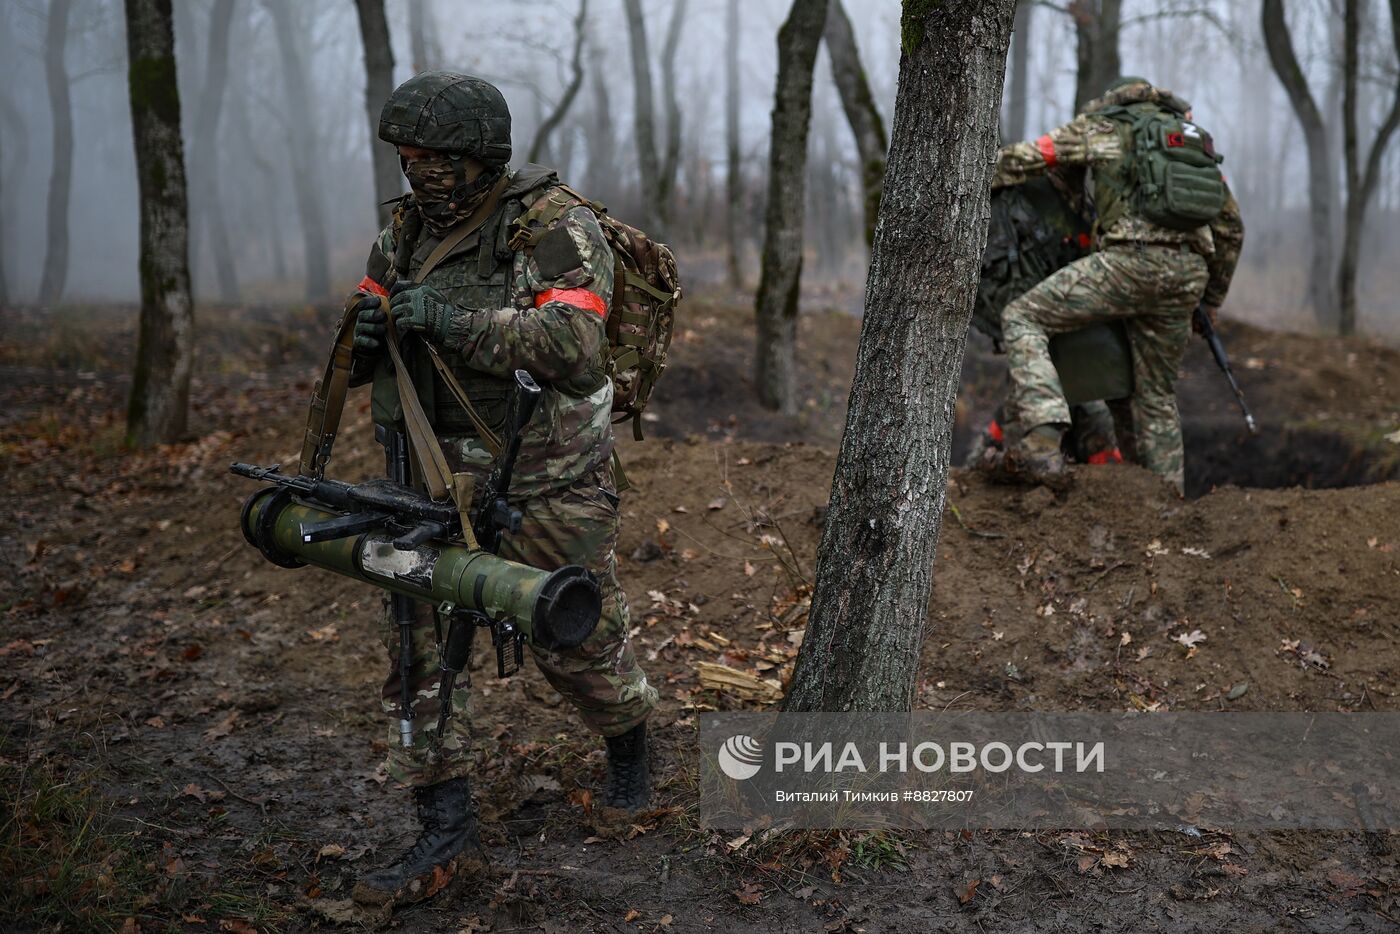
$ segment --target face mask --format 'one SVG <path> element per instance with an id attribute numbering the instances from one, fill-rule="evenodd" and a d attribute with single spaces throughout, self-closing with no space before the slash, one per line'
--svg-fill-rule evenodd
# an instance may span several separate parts
<path id="1" fill-rule="evenodd" d="M 486 174 L 468 184 L 459 184 L 458 180 L 462 170 L 461 161 L 444 155 L 414 160 L 404 166 L 404 171 L 425 224 L 435 236 L 441 236 L 467 217 L 483 202 L 490 190 L 490 183 L 481 184 Z"/>

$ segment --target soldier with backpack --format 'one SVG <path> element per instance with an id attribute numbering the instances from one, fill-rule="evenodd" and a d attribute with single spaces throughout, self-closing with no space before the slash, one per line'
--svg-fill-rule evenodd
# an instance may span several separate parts
<path id="1" fill-rule="evenodd" d="M 615 572 L 619 516 L 612 413 L 638 415 L 662 367 L 679 289 L 672 254 L 563 185 L 553 171 L 532 164 L 511 170 L 511 117 L 501 92 L 482 79 L 447 72 L 426 72 L 397 87 L 382 109 L 378 136 L 396 147 L 410 188 L 371 250 L 365 278 L 347 305 L 355 320 L 351 385 L 369 383 L 375 424 L 403 431 L 404 411 L 385 346 L 393 328 L 419 403 L 463 500 L 482 481 L 503 436 L 515 369 L 528 370 L 545 392 L 523 435 L 511 489 L 511 504 L 522 512 L 521 531 L 502 537 L 499 556 L 547 570 L 574 563 L 592 571 L 602 589 L 602 617 L 591 637 L 575 650 L 531 650 L 547 682 L 577 709 L 586 726 L 606 739 L 608 778 L 598 806 L 635 813 L 650 802 L 645 722 L 658 701 L 629 644 L 628 606 Z M 468 781 L 470 754 L 466 678 L 456 682 L 444 730 L 411 727 L 438 720 L 440 625 L 432 607 L 418 604 L 411 625 L 412 660 L 401 669 L 397 639 L 387 637 L 391 670 L 382 694 L 385 712 L 409 726 L 392 730 L 387 770 L 395 782 L 414 790 L 422 831 L 412 848 L 384 870 L 360 878 L 355 899 L 383 906 L 426 896 L 472 865 L 481 855 Z M 401 670 L 409 672 L 411 691 L 403 692 Z M 401 710 L 405 696 L 414 698 L 413 710 Z"/>
<path id="2" fill-rule="evenodd" d="M 1028 480 L 1058 486 L 1069 479 L 1060 441 L 1070 416 L 1061 385 L 1049 352 L 1049 337 L 1099 322 L 1120 321 L 1127 330 L 1133 365 L 1132 409 L 1137 459 L 1183 491 L 1184 487 L 1182 436 L 1173 386 L 1197 303 L 1212 316 L 1224 300 L 1242 247 L 1243 229 L 1238 208 L 1224 180 L 1210 134 L 1192 122 L 1188 103 L 1140 78 L 1122 78 L 1068 124 L 1031 141 L 1009 145 L 1000 152 L 992 187 L 1020 184 L 1057 166 L 1087 166 L 1089 191 L 1097 214 L 1094 252 L 1062 268 L 1008 305 L 1001 319 L 1013 386 L 1011 404 L 1026 433 L 1006 454 L 1005 469 Z"/>

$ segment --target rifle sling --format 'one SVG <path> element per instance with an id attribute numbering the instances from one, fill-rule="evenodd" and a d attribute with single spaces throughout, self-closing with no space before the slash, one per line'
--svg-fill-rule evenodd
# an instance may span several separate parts
<path id="1" fill-rule="evenodd" d="M 300 473 L 304 476 L 322 477 L 339 426 L 347 393 L 352 360 L 355 313 L 347 310 L 338 325 L 331 353 L 322 377 L 315 385 L 309 412 L 300 462 Z"/>
<path id="2" fill-rule="evenodd" d="M 346 310 L 337 328 L 332 351 L 321 379 L 316 383 L 308 415 L 300 463 L 301 475 L 321 477 L 343 414 L 352 364 L 355 312 Z M 398 335 L 390 317 L 386 338 L 403 412 L 405 431 L 432 499 L 455 498 L 462 490 L 450 468 L 418 398 L 402 356 Z M 479 229 L 497 207 L 510 179 L 503 175 L 480 206 L 437 245 L 414 276 L 413 282 L 420 283 L 448 254 Z M 463 406 L 489 451 L 496 457 L 501 449 L 501 441 L 475 409 L 457 379 L 432 345 L 425 342 L 431 361 L 456 399 Z M 388 298 L 381 297 L 382 308 L 389 314 Z"/>

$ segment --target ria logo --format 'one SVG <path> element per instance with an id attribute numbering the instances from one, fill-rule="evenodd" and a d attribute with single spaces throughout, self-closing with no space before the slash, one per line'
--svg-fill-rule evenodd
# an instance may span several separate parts
<path id="1" fill-rule="evenodd" d="M 762 748 L 760 743 L 749 735 L 739 734 L 728 738 L 720 748 L 717 759 L 721 770 L 725 775 L 734 780 L 745 780 L 751 778 L 759 772 L 762 766 Z"/>

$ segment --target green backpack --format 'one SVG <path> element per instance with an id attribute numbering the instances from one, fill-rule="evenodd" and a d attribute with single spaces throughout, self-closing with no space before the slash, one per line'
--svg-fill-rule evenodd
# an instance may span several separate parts
<path id="1" fill-rule="evenodd" d="M 1127 183 L 1133 193 L 1132 202 L 1137 214 L 1150 222 L 1169 229 L 1187 231 L 1212 222 L 1220 215 L 1226 200 L 1225 182 L 1219 167 L 1222 157 L 1216 153 L 1211 135 L 1179 114 L 1151 103 L 1140 103 L 1126 106 L 1106 108 L 1102 113 L 1125 127 L 1132 152 L 1127 158 Z"/>

